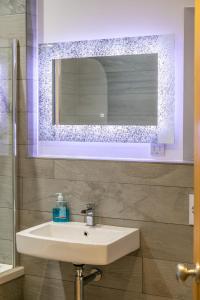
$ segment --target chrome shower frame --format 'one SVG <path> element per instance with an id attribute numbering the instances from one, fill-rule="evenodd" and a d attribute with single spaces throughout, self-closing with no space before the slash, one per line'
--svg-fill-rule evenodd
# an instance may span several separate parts
<path id="1" fill-rule="evenodd" d="M 12 181 L 13 187 L 12 191 L 13 201 L 13 245 L 12 258 L 12 262 L 13 268 L 15 268 L 17 263 L 16 241 L 17 218 L 16 214 L 17 212 L 17 180 L 17 112 L 16 114 L 17 108 L 17 56 L 17 51 L 18 41 L 15 39 L 13 39 L 12 44 Z"/>

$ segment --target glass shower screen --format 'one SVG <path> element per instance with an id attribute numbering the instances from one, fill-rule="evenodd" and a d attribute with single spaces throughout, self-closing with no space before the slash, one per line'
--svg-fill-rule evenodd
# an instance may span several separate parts
<path id="1" fill-rule="evenodd" d="M 12 268 L 15 266 L 15 227 L 16 229 L 15 213 L 16 177 L 16 169 L 15 165 L 16 161 L 16 134 L 15 130 L 16 126 L 15 117 L 16 90 L 17 70 L 17 44 L 16 40 L 8 40 L 0 39 L 0 273 Z"/>

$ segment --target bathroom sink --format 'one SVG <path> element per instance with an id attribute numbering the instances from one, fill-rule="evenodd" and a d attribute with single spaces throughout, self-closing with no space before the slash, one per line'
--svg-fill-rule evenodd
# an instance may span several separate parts
<path id="1" fill-rule="evenodd" d="M 93 227 L 88 226 L 84 223 L 75 222 L 61 223 L 48 222 L 37 226 L 18 232 L 16 236 L 18 252 L 25 254 L 42 258 L 75 263 L 76 264 L 106 265 L 138 249 L 140 245 L 139 229 L 101 225 L 97 225 Z"/>

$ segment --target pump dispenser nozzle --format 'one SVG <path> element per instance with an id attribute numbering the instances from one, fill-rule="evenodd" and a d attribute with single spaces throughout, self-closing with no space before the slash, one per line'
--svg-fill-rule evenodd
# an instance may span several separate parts
<path id="1" fill-rule="evenodd" d="M 59 202 L 63 202 L 64 200 L 63 194 L 60 192 L 61 193 L 56 193 L 57 197 L 57 201 Z"/>

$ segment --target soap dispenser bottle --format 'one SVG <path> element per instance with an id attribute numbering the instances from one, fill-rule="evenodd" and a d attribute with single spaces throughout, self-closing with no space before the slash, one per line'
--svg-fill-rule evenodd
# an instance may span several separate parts
<path id="1" fill-rule="evenodd" d="M 69 209 L 67 205 L 67 202 L 65 201 L 62 193 L 56 193 L 57 197 L 56 203 L 56 207 L 54 208 L 53 209 L 53 221 L 56 222 L 69 222 L 70 220 Z"/>

